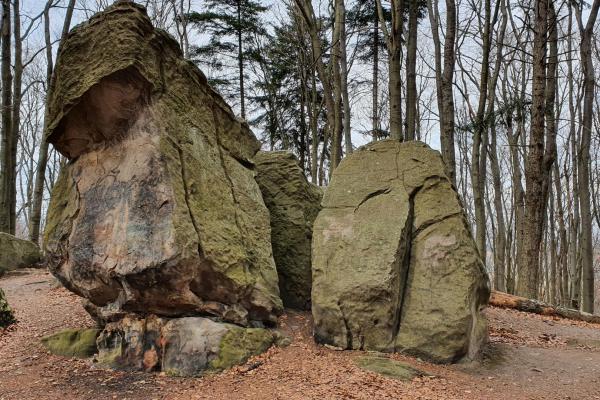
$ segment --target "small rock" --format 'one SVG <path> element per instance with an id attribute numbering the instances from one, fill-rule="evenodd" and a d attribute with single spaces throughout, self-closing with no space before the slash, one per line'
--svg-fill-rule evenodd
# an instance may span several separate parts
<path id="1" fill-rule="evenodd" d="M 90 357 L 97 352 L 96 339 L 100 331 L 97 329 L 68 329 L 42 338 L 42 342 L 46 349 L 53 354 L 59 355 L 67 357 L 86 358 Z"/>

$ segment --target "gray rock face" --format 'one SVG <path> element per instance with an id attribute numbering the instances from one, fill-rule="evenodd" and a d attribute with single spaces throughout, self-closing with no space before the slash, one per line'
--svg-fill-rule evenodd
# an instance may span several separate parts
<path id="1" fill-rule="evenodd" d="M 21 239 L 9 234 L 0 232 L 0 275 L 7 271 L 25 267 L 30 267 L 41 261 L 42 255 L 39 247 L 33 242 Z"/>
<path id="2" fill-rule="evenodd" d="M 308 182 L 303 173 L 296 158 L 292 153 L 284 151 L 260 152 L 254 158 L 257 174 L 256 179 L 259 185 L 266 205 L 270 212 L 271 238 L 273 253 L 279 277 L 279 286 L 282 300 L 286 307 L 301 309 L 310 309 L 311 281 L 311 247 L 313 223 L 321 207 L 322 192 L 320 188 Z"/>
<path id="3" fill-rule="evenodd" d="M 187 317 L 168 320 L 151 316 L 144 318 L 133 316 L 127 316 L 117 322 L 109 323 L 98 339 L 99 354 L 98 358 L 99 364 L 121 369 L 153 371 L 151 370 L 161 370 L 172 376 L 199 376 L 206 372 L 222 370 L 246 362 L 248 358 L 266 351 L 274 342 L 274 335 L 266 329 L 254 328 L 242 328 L 231 324 L 219 323 L 203 317 Z"/>
<path id="4" fill-rule="evenodd" d="M 474 357 L 486 336 L 486 323 L 480 311 L 486 304 L 489 294 L 487 276 L 468 227 L 458 196 L 446 176 L 440 154 L 419 142 L 402 143 L 386 140 L 367 145 L 346 158 L 335 171 L 323 200 L 323 207 L 314 224 L 313 243 L 313 275 L 312 308 L 316 341 L 347 349 L 406 352 L 437 362 L 453 362 L 465 356 Z"/>
<path id="5" fill-rule="evenodd" d="M 254 178 L 252 159 L 261 145 L 246 125 L 237 120 L 230 108 L 208 84 L 204 75 L 191 63 L 184 59 L 177 43 L 163 31 L 153 28 L 143 8 L 131 2 L 117 2 L 70 32 L 58 55 L 48 109 L 47 140 L 69 160 L 54 188 L 49 208 L 44 242 L 49 258 L 49 268 L 65 287 L 90 301 L 89 309 L 104 320 L 115 321 L 127 313 L 154 314 L 165 317 L 196 315 L 210 316 L 243 325 L 256 321 L 274 324 L 282 308 L 270 240 L 269 214 Z"/>

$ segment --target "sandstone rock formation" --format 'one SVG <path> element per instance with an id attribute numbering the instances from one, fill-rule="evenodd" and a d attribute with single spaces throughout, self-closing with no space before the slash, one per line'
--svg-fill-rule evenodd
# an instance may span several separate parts
<path id="1" fill-rule="evenodd" d="M 21 239 L 9 234 L 0 232 L 0 275 L 7 271 L 24 267 L 30 267 L 41 261 L 42 255 L 39 247 L 33 242 Z"/>
<path id="2" fill-rule="evenodd" d="M 343 160 L 335 172 L 323 200 L 323 208 L 315 222 L 313 236 L 313 276 L 312 305 L 316 341 L 343 348 L 383 351 L 401 351 L 439 362 L 453 362 L 465 356 L 473 357 L 486 337 L 486 323 L 479 310 L 487 303 L 489 295 L 487 276 L 468 227 L 466 218 L 455 190 L 446 176 L 440 154 L 419 142 L 402 143 L 386 140 L 367 145 Z"/>
<path id="3" fill-rule="evenodd" d="M 108 324 L 98 339 L 99 354 L 98 360 L 101 364 L 119 368 L 150 371 L 160 370 L 174 376 L 198 376 L 206 372 L 222 370 L 245 362 L 249 357 L 262 353 L 272 345 L 275 339 L 273 334 L 268 330 L 260 328 L 244 328 L 230 324 L 218 323 L 206 318 L 198 317 L 177 318 L 169 320 L 153 316 L 146 318 L 127 316 L 117 322 Z"/>
<path id="4" fill-rule="evenodd" d="M 98 329 L 87 329 L 67 329 L 42 338 L 42 342 L 48 351 L 54 354 L 68 357 L 85 358 L 93 356 L 97 352 L 96 339 L 100 332 Z"/>
<path id="5" fill-rule="evenodd" d="M 4 291 L 0 288 L 0 328 L 4 328 L 16 322 L 13 312 L 7 301 Z"/>
<path id="6" fill-rule="evenodd" d="M 98 314 L 109 320 L 115 320 L 130 312 L 172 317 L 202 315 L 243 325 L 273 323 L 282 306 L 278 291 L 278 280 L 271 249 L 269 215 L 254 177 L 252 158 L 261 146 L 246 124 L 237 120 L 229 107 L 217 93 L 210 88 L 204 75 L 190 62 L 184 59 L 176 41 L 162 30 L 154 29 L 143 8 L 131 2 L 117 2 L 70 32 L 58 55 L 48 106 L 47 140 L 69 159 L 54 188 L 45 231 L 45 248 L 49 256 L 49 269 L 67 288 L 89 300 Z"/>
<path id="7" fill-rule="evenodd" d="M 270 213 L 272 234 L 271 239 L 274 257 L 279 277 L 279 286 L 282 300 L 286 307 L 301 309 L 310 309 L 311 283 L 311 247 L 313 223 L 321 207 L 322 192 L 320 188 L 308 182 L 301 169 L 296 158 L 291 152 L 283 151 L 259 152 L 254 159 L 256 164 L 257 180 L 266 205 Z"/>

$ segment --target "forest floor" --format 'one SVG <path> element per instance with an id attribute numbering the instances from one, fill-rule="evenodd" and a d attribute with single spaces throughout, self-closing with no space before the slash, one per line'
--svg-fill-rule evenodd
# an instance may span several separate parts
<path id="1" fill-rule="evenodd" d="M 93 326 L 92 321 L 82 307 L 79 298 L 62 288 L 54 287 L 53 278 L 44 270 L 27 270 L 23 273 L 3 277 L 0 282 L 19 321 L 16 325 L 0 333 L 0 400 L 83 399 L 253 399 L 318 400 L 337 399 L 503 399 L 600 399 L 600 326 L 585 323 L 494 308 L 486 309 L 490 327 L 490 340 L 484 360 L 480 362 L 447 366 L 433 365 L 414 358 L 394 355 L 388 357 L 403 361 L 427 374 L 407 382 L 397 380 L 363 370 L 355 364 L 356 358 L 365 353 L 356 351 L 338 351 L 315 345 L 312 339 L 310 313 L 288 313 L 281 317 L 280 326 L 294 341 L 286 348 L 272 348 L 266 353 L 250 360 L 248 364 L 228 371 L 199 378 L 174 378 L 157 373 L 120 372 L 98 368 L 92 361 L 67 359 L 49 354 L 40 343 L 40 338 L 65 328 Z"/>

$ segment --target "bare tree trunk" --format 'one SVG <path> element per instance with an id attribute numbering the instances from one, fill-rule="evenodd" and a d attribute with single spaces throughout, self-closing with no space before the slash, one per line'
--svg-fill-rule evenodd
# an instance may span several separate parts
<path id="1" fill-rule="evenodd" d="M 336 114 L 339 114 L 339 110 L 336 109 L 331 84 L 331 79 L 326 69 L 323 59 L 323 53 L 321 40 L 319 36 L 319 31 L 311 0 L 294 0 L 298 7 L 306 25 L 311 39 L 314 63 L 316 67 L 319 78 L 323 87 L 323 92 L 327 113 L 327 127 L 325 135 L 326 139 L 330 137 L 334 139 L 336 123 Z M 332 145 L 331 169 L 335 169 L 335 155 L 339 146 Z M 327 146 L 327 140 L 324 143 L 324 149 L 323 154 L 325 154 L 325 149 Z"/>
<path id="2" fill-rule="evenodd" d="M 546 55 L 548 24 L 548 0 L 534 0 L 535 16 L 533 54 L 533 74 L 531 130 L 525 167 L 526 192 L 525 197 L 525 215 L 523 223 L 523 250 L 519 257 L 519 261 L 517 294 L 530 298 L 538 298 L 538 290 L 540 274 L 540 249 L 543 213 L 545 212 L 545 204 L 542 204 L 544 179 L 543 163 L 544 159 L 546 70 Z"/>
<path id="3" fill-rule="evenodd" d="M 594 281 L 593 258 L 592 225 L 592 215 L 590 201 L 590 151 L 592 132 L 594 91 L 595 81 L 592 57 L 592 45 L 591 41 L 594 27 L 600 5 L 600 0 L 594 0 L 591 12 L 585 27 L 582 22 L 581 10 L 576 7 L 576 15 L 580 29 L 581 38 L 580 51 L 584 81 L 584 94 L 581 138 L 578 161 L 579 184 L 580 192 L 581 234 L 582 268 L 582 278 L 581 309 L 586 312 L 593 313 L 594 305 Z"/>
<path id="4" fill-rule="evenodd" d="M 314 185 L 318 183 L 317 167 L 318 165 L 318 147 L 319 143 L 318 126 L 318 116 L 317 93 L 315 72 L 312 68 L 310 72 L 311 76 L 311 100 L 309 116 L 310 126 L 312 139 L 311 154 L 311 180 Z"/>
<path id="5" fill-rule="evenodd" d="M 333 91 L 335 112 L 334 117 L 335 124 L 334 126 L 332 140 L 330 176 L 341 160 L 341 143 L 343 131 L 342 108 L 342 77 L 340 61 L 341 47 L 341 37 L 343 0 L 335 0 L 334 19 L 334 25 L 332 35 L 332 49 L 330 61 L 333 79 Z"/>
<path id="6" fill-rule="evenodd" d="M 560 181 L 560 174 L 558 166 L 558 163 L 554 163 L 553 168 L 554 190 L 556 198 L 556 206 L 558 225 L 560 249 L 557 262 L 559 266 L 559 278 L 558 287 L 560 292 L 557 298 L 557 304 L 566 304 L 566 301 L 568 293 L 568 247 L 567 234 L 565 224 L 565 219 L 562 200 L 562 193 Z"/>
<path id="7" fill-rule="evenodd" d="M 380 137 L 380 132 L 379 109 L 378 111 L 379 103 L 378 97 L 379 87 L 378 83 L 379 79 L 379 19 L 377 9 L 377 7 L 375 7 L 373 35 L 373 53 L 372 89 L 372 108 L 373 106 L 372 115 L 372 136 L 373 140 L 378 140 Z"/>
<path id="8" fill-rule="evenodd" d="M 557 129 L 555 112 L 556 108 L 557 77 L 558 65 L 558 23 L 553 1 L 548 3 L 548 10 L 549 14 L 548 18 L 549 26 L 548 36 L 549 52 L 547 66 L 545 119 L 546 119 L 546 134 L 544 155 L 543 162 L 543 169 L 544 179 L 542 189 L 542 202 L 544 210 L 549 200 L 549 194 L 552 182 L 552 167 L 556 158 L 556 141 Z M 551 209 L 550 208 L 551 218 L 546 225 L 550 232 L 551 238 L 551 278 L 548 283 L 550 289 L 548 293 L 551 302 L 555 302 L 556 292 L 556 246 L 554 233 L 554 216 L 553 201 L 550 201 Z M 545 211 L 542 217 L 546 217 Z"/>
<path id="9" fill-rule="evenodd" d="M 401 57 L 402 35 L 403 13 L 403 0 L 391 0 L 391 15 L 392 13 L 391 31 L 388 31 L 382 6 L 380 0 L 376 0 L 379 18 L 386 42 L 388 51 L 389 76 L 388 83 L 389 88 L 390 126 L 390 138 L 397 140 L 403 140 L 402 128 L 401 93 Z"/>
<path id="10" fill-rule="evenodd" d="M 417 46 L 418 5 L 416 0 L 409 0 L 409 6 L 407 51 L 406 66 L 406 121 L 405 140 L 415 140 L 416 136 L 417 106 L 416 70 Z"/>
<path id="11" fill-rule="evenodd" d="M 485 262 L 486 254 L 486 222 L 484 198 L 485 194 L 485 157 L 488 126 L 485 115 L 487 98 L 488 98 L 489 68 L 489 58 L 491 47 L 491 4 L 490 0 L 485 0 L 484 5 L 485 11 L 483 35 L 482 56 L 482 66 L 479 93 L 479 99 L 473 138 L 472 155 L 471 176 L 475 213 L 475 220 L 476 230 L 475 241 L 481 257 Z"/>
<path id="12" fill-rule="evenodd" d="M 1 133 L 2 141 L 1 145 L 2 151 L 0 170 L 0 232 L 14 233 L 14 227 L 11 223 L 11 219 L 12 195 L 11 190 L 16 173 L 12 164 L 12 156 L 13 143 L 16 138 L 13 138 L 12 121 L 12 85 L 11 62 L 11 0 L 2 0 L 1 54 L 2 107 L 1 114 L 2 118 L 1 127 Z"/>
<path id="13" fill-rule="evenodd" d="M 239 75 L 240 95 L 240 99 L 241 115 L 242 119 L 246 119 L 245 95 L 244 78 L 244 58 L 243 51 L 242 28 L 241 29 L 242 21 L 242 0 L 237 0 L 237 20 L 238 28 L 237 26 L 238 56 L 238 71 Z"/>
<path id="14" fill-rule="evenodd" d="M 14 171 L 14 175 L 10 181 L 10 225 L 12 234 L 16 234 L 16 192 L 17 158 L 20 124 L 20 115 L 22 91 L 23 59 L 21 29 L 20 4 L 20 0 L 13 0 L 14 50 L 14 62 L 13 93 L 12 110 L 11 133 L 12 143 L 10 166 L 11 171 Z"/>
<path id="15" fill-rule="evenodd" d="M 442 109 L 441 144 L 442 156 L 445 163 L 446 171 L 453 184 L 456 185 L 455 145 L 454 144 L 455 115 L 453 93 L 453 85 L 455 61 L 456 21 L 456 7 L 455 0 L 446 0 L 446 30 L 444 46 L 444 67 L 441 86 L 442 90 Z"/>
<path id="16" fill-rule="evenodd" d="M 31 215 L 29 233 L 31 241 L 39 243 L 43 197 L 49 146 L 44 136 L 40 143 L 33 198 L 32 213 Z M 50 17 L 49 17 L 52 0 L 49 0 L 44 10 L 44 25 L 46 52 L 47 71 L 46 76 L 46 89 L 50 91 L 53 68 L 52 45 L 50 34 Z M 66 10 L 59 46 L 59 50 L 61 45 L 69 31 L 74 7 L 76 0 L 70 0 Z M 44 128 L 46 125 L 46 113 L 44 119 Z"/>
<path id="17" fill-rule="evenodd" d="M 341 76 L 341 90 L 343 109 L 343 129 L 344 135 L 345 153 L 349 156 L 353 151 L 351 135 L 351 113 L 348 86 L 348 70 L 346 34 L 346 11 L 344 3 L 344 0 L 338 0 L 339 5 L 340 23 L 340 44 L 339 42 L 340 56 L 339 60 Z"/>

